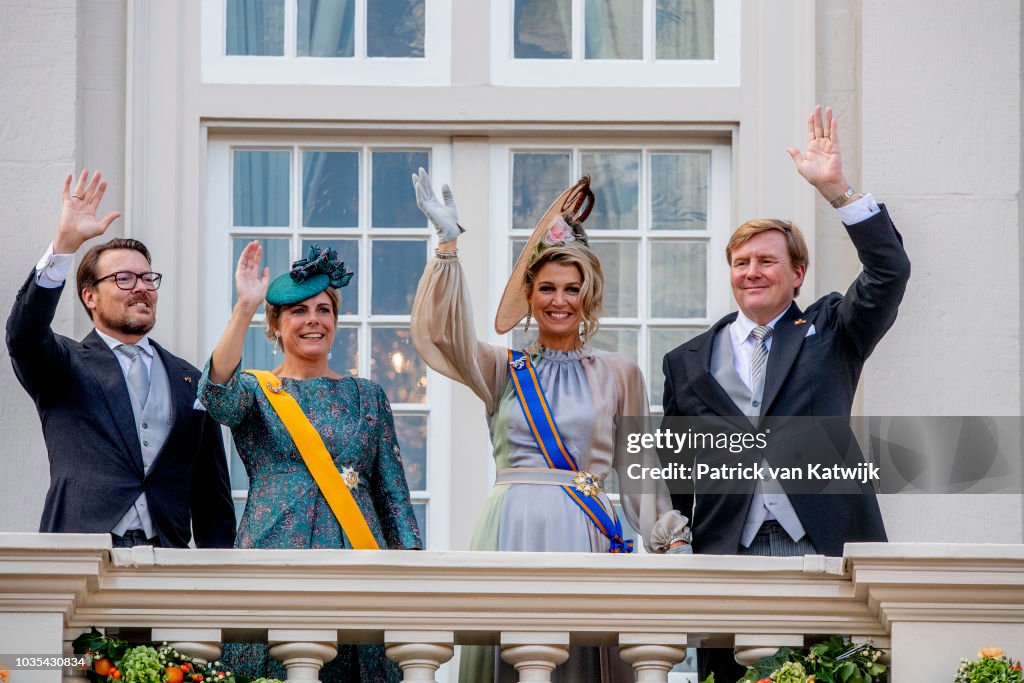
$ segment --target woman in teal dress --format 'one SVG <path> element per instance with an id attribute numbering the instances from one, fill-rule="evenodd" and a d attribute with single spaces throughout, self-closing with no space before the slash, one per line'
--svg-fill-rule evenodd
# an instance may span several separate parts
<path id="1" fill-rule="evenodd" d="M 353 546 L 255 376 L 239 369 L 245 336 L 254 314 L 265 298 L 268 335 L 283 352 L 283 362 L 272 372 L 280 381 L 281 390 L 293 397 L 320 435 L 380 549 L 421 549 L 422 543 L 412 507 L 389 402 L 381 387 L 367 379 L 340 376 L 328 368 L 328 353 L 333 343 L 339 300 L 338 287 L 345 287 L 352 275 L 330 250 L 311 249 L 309 258 L 295 262 L 291 271 L 270 283 L 268 268 L 260 269 L 262 246 L 255 240 L 245 247 L 236 268 L 237 305 L 201 379 L 199 397 L 213 418 L 230 428 L 251 485 L 235 543 L 237 548 L 349 548 Z M 324 666 L 320 678 L 325 681 L 399 683 L 400 669 L 385 657 L 383 646 L 339 646 L 339 657 Z M 283 667 L 268 656 L 265 644 L 225 644 L 222 660 L 232 670 L 249 676 L 286 678 Z"/>

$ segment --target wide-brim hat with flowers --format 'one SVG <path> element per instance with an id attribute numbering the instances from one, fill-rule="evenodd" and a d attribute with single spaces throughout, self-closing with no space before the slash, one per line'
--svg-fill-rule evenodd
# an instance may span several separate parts
<path id="1" fill-rule="evenodd" d="M 355 272 L 346 269 L 345 264 L 339 258 L 336 250 L 328 248 L 321 249 L 315 244 L 311 244 L 306 258 L 293 262 L 290 271 L 274 279 L 269 286 L 266 296 L 267 303 L 279 306 L 293 305 L 325 291 L 329 287 L 341 288 L 347 286 Z"/>
<path id="2" fill-rule="evenodd" d="M 573 185 L 561 192 L 540 219 L 514 265 L 498 306 L 495 321 L 495 330 L 503 335 L 516 326 L 529 312 L 525 275 L 527 270 L 547 248 L 558 245 L 587 245 L 587 236 L 581 225 L 589 215 L 594 205 L 594 195 L 590 188 L 590 176 L 585 176 Z"/>

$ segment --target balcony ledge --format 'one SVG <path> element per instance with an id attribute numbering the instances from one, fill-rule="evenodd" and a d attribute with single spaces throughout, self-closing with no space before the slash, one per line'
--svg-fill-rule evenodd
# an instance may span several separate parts
<path id="1" fill-rule="evenodd" d="M 340 643 L 401 643 L 409 640 L 394 634 L 425 634 L 410 650 L 446 648 L 451 644 L 497 644 L 515 634 L 566 634 L 572 645 L 629 643 L 632 647 L 680 644 L 793 642 L 812 634 L 844 633 L 892 648 L 894 681 L 900 671 L 921 671 L 915 648 L 926 648 L 935 671 L 987 644 L 1013 645 L 1024 642 L 1024 546 L 985 544 L 849 544 L 842 559 L 813 556 L 793 558 L 719 556 L 405 551 L 112 549 L 107 535 L 1 533 L 0 538 L 0 632 L 16 632 L 18 620 L 34 614 L 68 634 L 90 627 L 199 633 L 214 629 L 224 641 L 239 636 L 266 638 L 274 633 L 327 632 Z M 672 643 L 663 645 L 654 634 L 667 634 Z"/>

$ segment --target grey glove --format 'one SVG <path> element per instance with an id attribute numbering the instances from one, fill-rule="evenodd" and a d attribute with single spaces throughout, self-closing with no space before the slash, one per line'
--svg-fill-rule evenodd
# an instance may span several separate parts
<path id="1" fill-rule="evenodd" d="M 412 181 L 415 189 L 417 206 L 426 216 L 436 231 L 442 244 L 454 241 L 464 230 L 458 223 L 458 216 L 453 195 L 449 186 L 445 183 L 442 187 L 443 205 L 436 197 L 432 188 L 429 176 L 421 166 L 416 174 L 412 174 Z"/>
<path id="2" fill-rule="evenodd" d="M 692 550 L 670 550 L 668 546 L 677 541 L 684 541 L 687 549 L 691 540 L 691 531 L 688 525 L 688 518 L 675 510 L 664 512 L 653 526 L 649 534 L 649 548 L 655 552 L 692 552 Z"/>
<path id="3" fill-rule="evenodd" d="M 693 554 L 692 544 L 687 543 L 667 550 L 666 549 L 665 554 Z"/>

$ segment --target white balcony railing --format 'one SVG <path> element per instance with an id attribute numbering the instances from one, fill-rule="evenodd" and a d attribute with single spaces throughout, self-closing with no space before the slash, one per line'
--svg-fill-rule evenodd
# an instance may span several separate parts
<path id="1" fill-rule="evenodd" d="M 500 644 L 504 658 L 520 667 L 521 680 L 540 681 L 564 658 L 568 645 L 619 644 L 621 656 L 636 668 L 640 681 L 667 681 L 667 671 L 683 657 L 685 646 L 703 644 L 735 645 L 741 656 L 757 657 L 767 648 L 802 644 L 806 635 L 844 633 L 890 651 L 893 682 L 950 681 L 960 656 L 973 657 L 982 645 L 1000 645 L 1017 657 L 1024 655 L 1024 545 L 849 544 L 844 558 L 784 558 L 464 552 L 111 549 L 107 535 L 0 534 L 0 652 L 5 656 L 68 653 L 71 640 L 91 626 L 109 629 L 148 629 L 150 639 L 179 643 L 180 648 L 207 659 L 218 656 L 220 642 L 238 637 L 265 639 L 294 680 L 313 680 L 321 660 L 330 659 L 337 643 L 385 643 L 409 681 L 430 681 L 457 644 Z M 12 683 L 59 680 L 61 672 L 16 672 Z"/>

